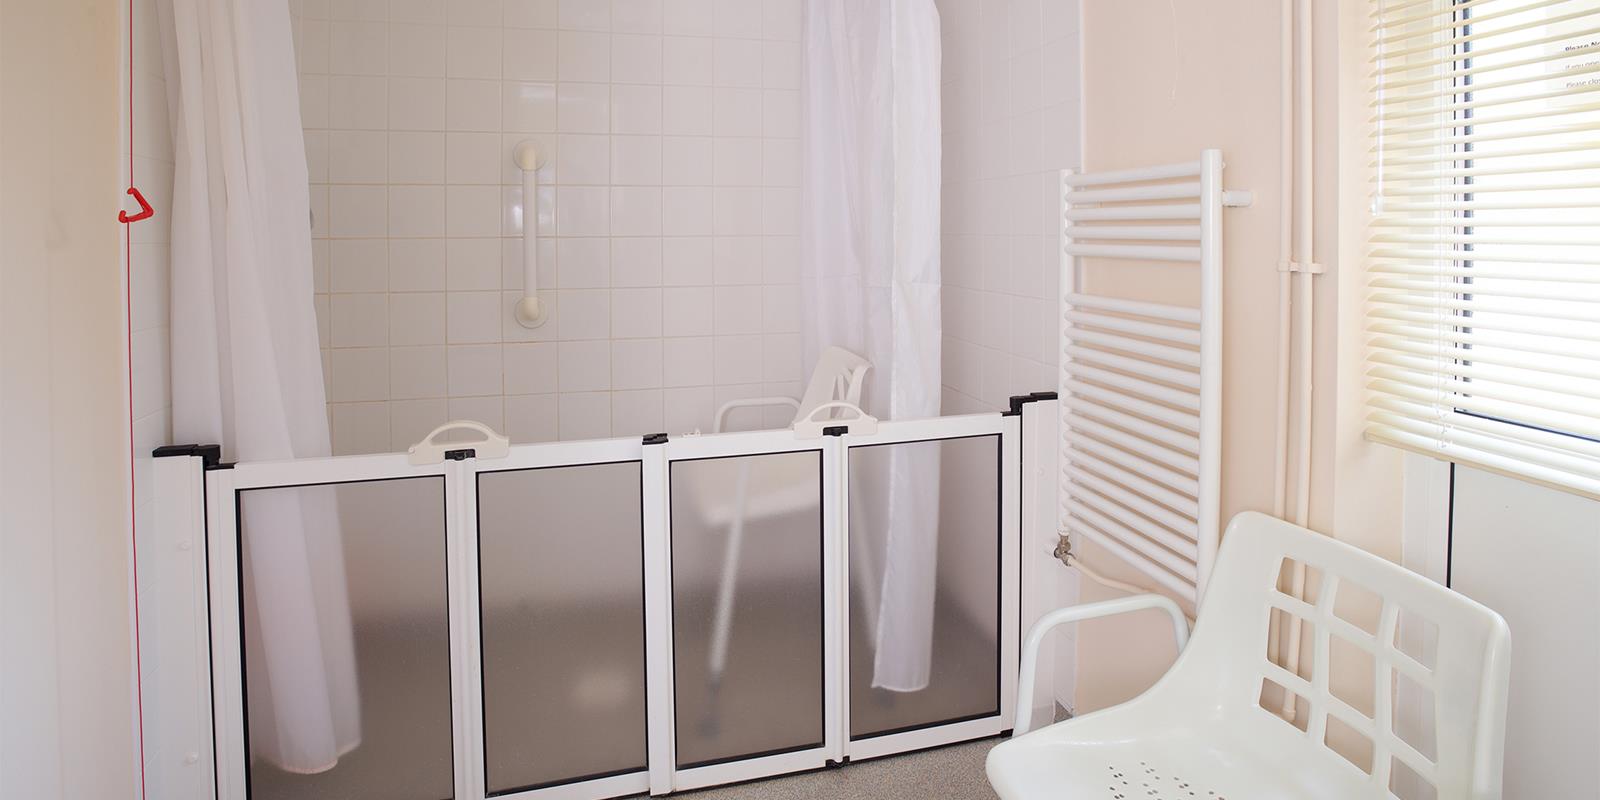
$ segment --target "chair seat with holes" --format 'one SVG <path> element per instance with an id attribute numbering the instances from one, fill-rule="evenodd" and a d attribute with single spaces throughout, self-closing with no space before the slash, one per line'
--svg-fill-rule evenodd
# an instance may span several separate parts
<path id="1" fill-rule="evenodd" d="M 1245 513 L 1231 522 L 1193 634 L 1171 670 L 1147 692 L 1127 703 L 1027 733 L 1030 716 L 1019 707 L 1017 737 L 992 749 L 986 766 L 991 783 L 1004 800 L 1055 798 L 1079 800 L 1497 800 L 1500 796 L 1510 636 L 1499 614 L 1376 556 L 1265 515 Z M 1019 696 L 1032 697 L 1032 661 L 1045 630 L 1064 622 L 1156 605 L 1166 608 L 1181 624 L 1183 616 L 1164 598 L 1126 599 L 1047 614 L 1029 635 Z M 1306 656 L 1293 672 L 1268 659 L 1268 653 L 1297 618 Z M 1310 572 L 1306 602 L 1279 591 L 1280 575 L 1297 562 Z"/>

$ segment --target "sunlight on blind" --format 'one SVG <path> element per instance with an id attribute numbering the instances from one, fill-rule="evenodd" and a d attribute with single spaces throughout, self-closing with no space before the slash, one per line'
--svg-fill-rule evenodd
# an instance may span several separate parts
<path id="1" fill-rule="evenodd" d="M 1600 498 L 1600 0 L 1377 0 L 1373 14 L 1373 208 L 1368 305 L 1368 437 L 1398 446 Z"/>

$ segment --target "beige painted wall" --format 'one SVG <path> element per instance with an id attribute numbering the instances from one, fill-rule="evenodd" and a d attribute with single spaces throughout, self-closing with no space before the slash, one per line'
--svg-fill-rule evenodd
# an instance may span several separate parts
<path id="1" fill-rule="evenodd" d="M 1224 438 L 1223 517 L 1247 510 L 1272 511 L 1280 176 L 1280 19 L 1278 4 L 1260 0 L 1213 0 L 1203 3 L 1156 0 L 1086 0 L 1083 5 L 1085 170 L 1105 170 L 1192 159 L 1205 147 L 1223 149 L 1227 187 L 1254 191 L 1254 206 L 1225 213 Z M 1339 61 L 1340 27 L 1350 28 L 1349 41 L 1360 43 L 1359 4 L 1342 4 L 1315 0 L 1315 260 L 1328 270 L 1316 282 L 1311 526 L 1395 560 L 1399 557 L 1398 455 L 1363 442 L 1360 433 L 1360 263 L 1341 264 L 1341 255 L 1356 257 L 1364 230 L 1360 175 L 1341 176 L 1341 164 L 1365 162 L 1359 128 L 1340 134 L 1339 115 L 1356 113 L 1362 85 L 1358 65 Z M 1144 690 L 1169 667 L 1173 653 L 1163 617 L 1153 613 L 1085 624 L 1079 632 L 1076 711 L 1085 712 L 1124 701 Z M 1087 279 L 1102 291 L 1114 279 L 1129 296 L 1192 301 L 1192 276 L 1139 268 L 1110 277 L 1102 265 L 1090 265 Z M 1084 559 L 1118 578 L 1137 581 L 1138 574 L 1092 546 L 1085 549 Z M 1085 602 L 1114 594 L 1083 580 Z"/>
<path id="2" fill-rule="evenodd" d="M 0 798 L 131 798 L 136 788 L 127 572 L 126 404 L 118 204 L 120 5 L 113 0 L 3 0 L 0 4 Z"/>

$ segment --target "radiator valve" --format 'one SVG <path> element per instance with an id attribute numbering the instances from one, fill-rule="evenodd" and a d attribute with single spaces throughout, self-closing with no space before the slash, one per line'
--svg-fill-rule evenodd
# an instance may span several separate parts
<path id="1" fill-rule="evenodd" d="M 1060 561 L 1065 565 L 1070 566 L 1069 560 L 1072 556 L 1071 549 L 1071 540 L 1069 535 L 1065 533 L 1060 533 L 1058 541 L 1053 552 L 1053 557 Z"/>

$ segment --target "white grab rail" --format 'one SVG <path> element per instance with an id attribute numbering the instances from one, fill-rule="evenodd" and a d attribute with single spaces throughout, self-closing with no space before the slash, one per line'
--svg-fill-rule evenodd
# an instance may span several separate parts
<path id="1" fill-rule="evenodd" d="M 514 317 L 525 328 L 540 328 L 548 319 L 548 308 L 538 296 L 538 186 L 537 171 L 544 165 L 544 157 L 533 140 L 523 140 L 514 150 L 513 159 L 522 172 L 523 200 L 523 296 L 514 308 Z"/>
<path id="2" fill-rule="evenodd" d="M 1195 161 L 1097 173 L 1061 172 L 1061 267 L 1059 391 L 1061 412 L 1060 531 L 1095 543 L 1144 572 L 1154 584 L 1198 606 L 1220 541 L 1222 250 L 1221 208 L 1250 204 L 1249 193 L 1223 190 L 1221 152 L 1212 148 Z M 1198 265 L 1201 291 L 1197 309 L 1094 293 L 1084 288 L 1078 260 L 1084 258 L 1190 263 Z M 1132 461 L 1150 468 L 1134 470 Z"/>

